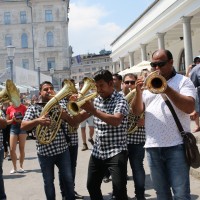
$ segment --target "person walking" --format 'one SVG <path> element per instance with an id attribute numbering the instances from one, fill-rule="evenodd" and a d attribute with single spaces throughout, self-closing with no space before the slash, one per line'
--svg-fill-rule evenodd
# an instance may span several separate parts
<path id="1" fill-rule="evenodd" d="M 44 182 L 44 187 L 47 200 L 56 200 L 55 194 L 54 177 L 54 167 L 57 166 L 60 174 L 62 178 L 65 195 L 66 200 L 75 200 L 74 189 L 74 183 L 72 173 L 71 162 L 69 150 L 67 142 L 64 131 L 65 127 L 64 121 L 59 127 L 55 137 L 52 141 L 47 144 L 43 144 L 39 141 L 37 136 L 36 139 L 36 145 L 38 158 L 42 173 Z M 22 130 L 30 130 L 37 127 L 39 124 L 43 128 L 45 125 L 47 132 L 47 136 L 51 134 L 52 129 L 51 128 L 51 121 L 54 114 L 62 111 L 61 118 L 63 120 L 70 123 L 70 125 L 75 126 L 77 125 L 75 119 L 73 122 L 66 111 L 66 105 L 60 102 L 60 107 L 53 107 L 45 116 L 40 116 L 44 105 L 52 98 L 54 98 L 55 94 L 54 88 L 51 82 L 45 81 L 40 84 L 39 93 L 41 97 L 42 102 L 34 104 L 28 107 L 25 115 L 21 125 Z"/>
<path id="2" fill-rule="evenodd" d="M 145 200 L 145 178 L 144 161 L 145 151 L 144 147 L 145 141 L 145 134 L 144 119 L 144 115 L 142 114 L 139 116 L 133 115 L 131 109 L 130 110 L 130 119 L 128 125 L 128 131 L 131 127 L 131 129 L 135 129 L 132 133 L 130 129 L 130 133 L 127 133 L 128 156 L 129 161 L 132 171 L 133 178 L 135 189 L 135 196 L 137 200 Z M 128 95 L 131 91 L 135 89 L 135 84 L 137 79 L 137 75 L 135 74 L 129 73 L 124 75 L 123 80 L 123 92 L 126 99 L 126 95 Z"/>
<path id="3" fill-rule="evenodd" d="M 172 191 L 173 193 L 174 199 L 184 199 L 191 200 L 190 190 L 189 171 L 190 168 L 186 160 L 183 139 L 178 129 L 171 112 L 162 97 L 162 95 L 166 95 L 173 107 L 185 131 L 190 131 L 190 119 L 189 115 L 193 110 L 194 112 L 196 91 L 192 81 L 187 77 L 177 73 L 176 72 L 173 66 L 173 56 L 169 50 L 158 49 L 152 55 L 151 68 L 152 66 L 154 72 L 156 71 L 166 79 L 166 87 L 162 94 L 156 94 L 148 90 L 144 90 L 145 86 L 144 79 L 139 77 L 136 82 L 136 94 L 134 99 L 131 104 L 132 110 L 135 115 L 139 115 L 145 111 L 145 126 L 146 140 L 145 145 L 148 163 L 150 168 L 150 174 L 154 189 L 155 189 L 158 200 L 172 200 Z"/>
<path id="4" fill-rule="evenodd" d="M 17 107 L 11 104 L 7 109 L 6 112 L 6 119 L 9 126 L 10 124 L 10 154 L 13 166 L 13 168 L 10 172 L 10 174 L 13 174 L 18 172 L 20 173 L 24 173 L 25 171 L 23 167 L 25 156 L 25 146 L 27 134 L 26 131 L 25 131 L 20 128 L 23 117 L 26 111 L 26 106 L 25 106 L 22 104 L 21 104 Z M 18 170 L 17 168 L 17 157 L 16 153 L 17 141 L 19 144 L 19 163 L 20 165 Z"/>
<path id="5" fill-rule="evenodd" d="M 94 117 L 95 132 L 96 136 L 91 156 L 89 161 L 88 172 L 87 184 L 87 188 L 89 192 L 91 200 L 102 200 L 103 198 L 102 194 L 100 189 L 102 181 L 107 169 L 109 169 L 112 177 L 113 192 L 117 200 L 127 200 L 127 191 L 126 187 L 127 181 L 127 146 L 126 142 L 127 136 L 126 130 L 127 126 L 128 104 L 121 94 L 114 90 L 112 73 L 107 70 L 100 70 L 94 74 L 94 79 L 96 84 L 98 96 L 94 99 L 94 102 L 87 101 L 81 108 L 87 112 L 89 116 L 93 115 Z"/>

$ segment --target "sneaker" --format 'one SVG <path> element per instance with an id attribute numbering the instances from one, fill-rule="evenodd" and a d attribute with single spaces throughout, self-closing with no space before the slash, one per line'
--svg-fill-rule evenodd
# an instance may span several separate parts
<path id="1" fill-rule="evenodd" d="M 82 151 L 88 150 L 88 147 L 86 143 L 83 143 L 83 146 Z"/>
<path id="2" fill-rule="evenodd" d="M 75 199 L 84 199 L 84 197 L 76 192 L 77 191 L 74 191 L 75 195 Z"/>
<path id="3" fill-rule="evenodd" d="M 94 140 L 91 138 L 89 138 L 88 140 L 93 146 L 94 144 Z"/>
<path id="4" fill-rule="evenodd" d="M 10 172 L 10 174 L 14 174 L 17 173 L 17 170 L 12 169 Z"/>
<path id="5" fill-rule="evenodd" d="M 25 170 L 22 168 L 21 168 L 17 171 L 20 173 L 25 173 Z"/>

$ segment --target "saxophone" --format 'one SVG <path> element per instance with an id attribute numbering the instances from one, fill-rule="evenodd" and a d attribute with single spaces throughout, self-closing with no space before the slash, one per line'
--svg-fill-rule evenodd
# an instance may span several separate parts
<path id="1" fill-rule="evenodd" d="M 77 91 L 72 82 L 68 80 L 66 80 L 63 88 L 53 97 L 49 100 L 43 109 L 40 115 L 40 117 L 43 116 L 48 113 L 51 120 L 51 122 L 50 126 L 44 126 L 38 125 L 36 128 L 36 136 L 40 144 L 48 144 L 52 142 L 56 136 L 59 129 L 61 125 L 62 121 L 61 117 L 62 111 L 60 108 L 59 103 L 59 101 L 66 97 L 67 97 L 75 93 L 77 93 Z"/>

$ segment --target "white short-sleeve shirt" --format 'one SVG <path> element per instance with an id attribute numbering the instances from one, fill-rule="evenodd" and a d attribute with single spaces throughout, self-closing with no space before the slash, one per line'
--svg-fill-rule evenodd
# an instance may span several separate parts
<path id="1" fill-rule="evenodd" d="M 145 148 L 154 147 L 168 147 L 177 145 L 183 143 L 182 138 L 180 134 L 171 112 L 160 94 L 154 94 L 147 90 L 143 91 L 143 99 L 145 106 L 145 121 L 146 139 Z M 195 100 L 196 92 L 195 87 L 189 78 L 179 74 L 177 74 L 167 81 L 168 85 L 175 90 L 184 95 L 193 97 Z M 185 131 L 190 131 L 190 120 L 189 115 L 180 110 L 176 107 L 171 102 L 180 121 Z"/>

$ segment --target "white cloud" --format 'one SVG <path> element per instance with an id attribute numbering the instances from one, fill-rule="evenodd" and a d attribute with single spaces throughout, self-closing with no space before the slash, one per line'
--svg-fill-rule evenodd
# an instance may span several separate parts
<path id="1" fill-rule="evenodd" d="M 74 56 L 78 54 L 93 53 L 99 53 L 99 51 L 103 49 L 110 50 L 110 45 L 117 36 L 122 32 L 122 28 L 116 24 L 112 22 L 102 22 L 105 17 L 109 17 L 109 13 L 103 8 L 99 5 L 95 5 L 87 6 L 80 4 L 70 3 L 69 24 L 69 42 L 72 47 L 74 52 Z"/>

